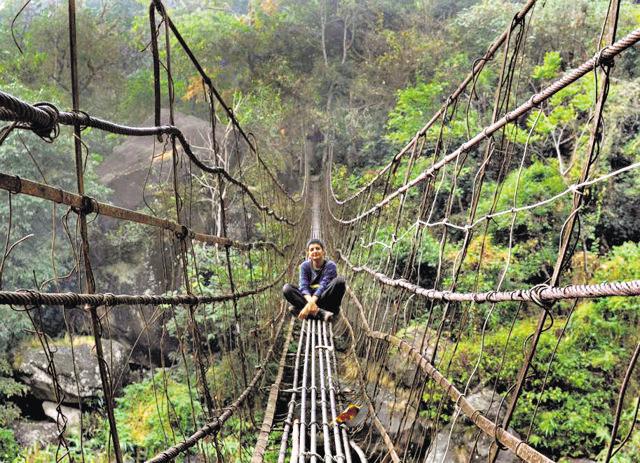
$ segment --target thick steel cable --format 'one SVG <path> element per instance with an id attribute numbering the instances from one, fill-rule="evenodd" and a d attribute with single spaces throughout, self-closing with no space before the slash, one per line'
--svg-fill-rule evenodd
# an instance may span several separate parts
<path id="1" fill-rule="evenodd" d="M 473 292 L 465 293 L 438 290 L 425 288 L 414 284 L 404 279 L 394 279 L 380 272 L 375 271 L 366 266 L 355 266 L 339 251 L 340 259 L 355 273 L 365 272 L 375 278 L 375 280 L 387 286 L 402 288 L 430 300 L 442 300 L 452 302 L 462 302 L 489 303 L 520 301 L 530 302 L 588 298 L 624 296 L 640 296 L 640 280 L 634 280 L 623 282 L 607 282 L 589 285 L 570 285 L 563 287 L 551 287 L 547 285 L 539 285 L 531 288 L 506 291 Z"/>
<path id="2" fill-rule="evenodd" d="M 336 383 L 333 379 L 337 377 L 337 368 L 333 338 L 332 323 L 324 321 L 317 321 L 317 327 L 321 334 L 322 345 L 318 346 L 320 356 L 324 355 L 324 359 L 323 363 L 326 371 L 326 384 L 329 389 L 329 401 L 333 424 L 333 433 L 335 449 L 335 455 L 334 459 L 339 462 L 352 463 L 349 441 L 344 424 L 338 425 L 336 420 L 337 416 Z M 319 190 L 323 185 L 317 182 L 312 190 L 315 194 L 313 195 L 312 218 L 312 227 L 311 234 L 313 238 L 321 238 L 323 221 L 321 221 L 322 203 L 322 196 Z"/>
<path id="3" fill-rule="evenodd" d="M 310 459 L 311 463 L 317 463 L 317 414 L 317 388 L 316 361 L 316 352 L 317 348 L 316 331 L 319 328 L 317 320 L 312 320 L 311 325 L 312 326 L 311 333 L 311 350 L 310 354 L 311 360 L 311 375 L 310 414 L 310 424 L 309 428 L 310 436 Z"/>
<path id="4" fill-rule="evenodd" d="M 152 226 L 170 231 L 180 236 L 185 236 L 193 240 L 213 245 L 228 246 L 244 250 L 270 248 L 284 257 L 284 250 L 280 248 L 273 242 L 267 241 L 243 242 L 234 240 L 224 237 L 196 232 L 184 225 L 181 225 L 174 221 L 131 210 L 99 201 L 89 196 L 77 194 L 41 183 L 5 174 L 0 171 L 0 188 L 15 194 L 22 194 L 51 201 L 69 206 L 77 210 L 81 210 L 88 214 L 93 213 L 121 220 Z"/>
<path id="5" fill-rule="evenodd" d="M 356 198 L 369 188 L 389 169 L 411 150 L 421 137 L 424 137 L 433 124 L 446 112 L 451 102 L 456 100 L 465 90 L 469 83 L 473 81 L 482 70 L 487 62 L 493 59 L 495 52 L 502 46 L 518 23 L 523 20 L 531 9 L 535 4 L 537 0 L 529 0 L 515 16 L 509 27 L 498 37 L 493 42 L 482 57 L 475 62 L 471 71 L 459 85 L 455 91 L 447 98 L 445 102 L 432 117 L 414 136 L 389 163 L 384 166 L 369 182 L 354 193 L 343 200 L 339 200 L 335 195 L 332 188 L 330 190 L 335 202 L 340 205 L 347 203 Z M 329 179 L 331 179 L 331 169 L 329 168 Z"/>
<path id="6" fill-rule="evenodd" d="M 243 391 L 229 406 L 225 407 L 224 412 L 213 420 L 203 426 L 197 431 L 182 442 L 178 444 L 166 449 L 147 461 L 146 463 L 161 463 L 173 460 L 181 453 L 198 444 L 202 439 L 219 431 L 227 420 L 240 408 L 257 386 L 266 369 L 267 365 L 273 354 L 276 343 L 274 342 L 270 347 L 261 363 L 255 367 L 257 371 L 248 385 Z M 285 318 L 284 316 L 279 323 L 273 338 L 276 340 L 280 337 Z"/>
<path id="7" fill-rule="evenodd" d="M 178 127 L 170 125 L 147 127 L 131 127 L 118 124 L 91 116 L 83 112 L 62 112 L 50 104 L 31 105 L 7 93 L 0 91 L 0 120 L 24 122 L 28 124 L 26 128 L 41 136 L 48 136 L 60 124 L 94 128 L 116 134 L 131 136 L 147 136 L 168 135 L 177 140 L 185 153 L 194 164 L 203 171 L 212 174 L 222 176 L 228 181 L 242 190 L 251 200 L 258 209 L 277 220 L 292 226 L 298 224 L 278 214 L 269 207 L 260 203 L 248 185 L 235 178 L 225 168 L 208 166 L 196 156 L 184 135 Z"/>
<path id="8" fill-rule="evenodd" d="M 271 288 L 281 281 L 286 273 L 286 268 L 275 280 L 263 286 L 249 290 L 227 294 L 208 296 L 199 296 L 191 294 L 171 295 L 134 295 L 103 293 L 54 293 L 29 290 L 19 291 L 0 291 L 0 304 L 11 305 L 69 305 L 74 306 L 85 304 L 100 306 L 110 306 L 134 304 L 145 305 L 159 305 L 163 304 L 172 305 L 192 305 L 234 300 L 240 299 L 260 293 Z"/>
<path id="9" fill-rule="evenodd" d="M 313 329 L 312 320 L 308 320 L 307 325 L 307 332 L 303 362 L 302 382 L 300 392 L 300 410 L 299 427 L 300 431 L 299 440 L 299 463 L 305 463 L 306 457 L 306 443 L 307 425 L 306 421 L 307 409 L 307 386 L 309 363 L 309 355 L 311 342 L 311 338 L 313 335 Z M 296 463 L 293 460 L 292 463 Z"/>
<path id="10" fill-rule="evenodd" d="M 329 389 L 329 401 L 332 420 L 334 424 L 333 429 L 333 434 L 335 450 L 336 454 L 334 458 L 338 463 L 345 463 L 345 450 L 348 452 L 348 448 L 343 450 L 343 445 L 340 434 L 339 427 L 336 421 L 338 413 L 337 412 L 336 390 L 334 385 L 331 362 L 329 353 L 330 345 L 328 341 L 327 328 L 326 329 L 327 322 L 322 321 L 321 324 L 321 330 L 324 349 L 322 349 L 325 357 L 325 363 L 327 374 L 327 378 L 326 378 Z"/>
<path id="11" fill-rule="evenodd" d="M 335 348 L 334 341 L 333 324 L 325 322 L 323 321 L 325 333 L 328 326 L 328 337 L 329 341 L 328 348 L 331 354 L 333 370 L 335 374 L 334 377 L 337 377 L 338 372 L 337 365 L 336 349 Z M 352 463 L 352 456 L 350 450 L 349 438 L 348 437 L 346 427 L 343 423 L 338 427 L 340 427 L 342 439 L 343 446 L 345 453 L 347 463 Z"/>
<path id="12" fill-rule="evenodd" d="M 360 461 L 360 463 L 367 463 L 367 459 L 366 455 L 362 449 L 352 440 L 348 442 L 355 453 L 356 453 Z"/>
<path id="13" fill-rule="evenodd" d="M 461 154 L 466 153 L 506 125 L 517 120 L 521 116 L 569 85 L 582 77 L 604 62 L 610 62 L 618 55 L 640 41 L 640 29 L 636 29 L 625 37 L 612 45 L 605 47 L 576 69 L 566 74 L 561 78 L 541 91 L 531 96 L 529 100 L 508 113 L 497 121 L 485 127 L 482 131 L 424 171 L 410 182 L 386 196 L 380 201 L 364 212 L 350 219 L 341 219 L 337 221 L 345 226 L 357 222 L 383 208 L 395 198 L 429 178 L 442 167 L 458 158 Z"/>

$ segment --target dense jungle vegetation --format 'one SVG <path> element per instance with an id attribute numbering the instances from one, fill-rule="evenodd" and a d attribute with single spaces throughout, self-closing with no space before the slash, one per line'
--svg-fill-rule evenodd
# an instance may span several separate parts
<path id="1" fill-rule="evenodd" d="M 525 2 L 512 0 L 175 0 L 167 4 L 174 20 L 242 125 L 258 139 L 261 152 L 292 192 L 302 185 L 303 150 L 311 154 L 315 170 L 334 151 L 333 186 L 341 198 L 365 184 L 430 119 Z M 640 301 L 636 298 L 612 298 L 560 305 L 556 326 L 573 317 L 567 337 L 556 352 L 553 329 L 542 338 L 542 358 L 554 354 L 556 365 L 529 441 L 553 458 L 601 459 L 618 390 L 609 383 L 623 375 L 633 347 L 640 341 Z M 137 0 L 83 0 L 77 16 L 82 109 L 95 116 L 132 125 L 143 125 L 153 114 L 153 74 L 149 49 L 148 3 Z M 481 197 L 477 215 L 510 208 L 517 187 L 518 204 L 531 204 L 563 191 L 579 178 L 597 82 L 593 73 L 553 97 L 509 135 L 513 144 L 531 150 L 520 179 L 516 170 L 505 173 L 500 195 Z M 66 2 L 33 1 L 22 10 L 22 0 L 0 1 L 0 88 L 29 102 L 50 101 L 62 109 L 71 108 Z M 635 171 L 594 185 L 580 222 L 582 238 L 563 284 L 640 279 L 640 176 Z M 472 271 L 482 259 L 481 279 L 471 271 L 458 282 L 458 291 L 495 289 L 504 260 L 512 259 L 506 289 L 535 286 L 548 280 L 557 256 L 558 236 L 571 206 L 568 198 L 518 217 L 512 244 L 506 229 L 511 216 L 497 217 L 485 243 L 473 242 L 463 267 Z M 537 5 L 517 69 L 518 103 L 594 55 L 608 0 L 548 0 Z M 170 426 L 155 415 L 154 382 L 164 382 L 173 400 L 172 417 L 186 436 L 195 429 L 190 417 L 193 405 L 184 372 L 159 363 L 122 389 L 116 403 L 122 446 L 130 461 L 140 461 L 165 447 Z M 0 462 L 55 462 L 56 444 L 19 446 L 14 423 L 34 413 L 25 408 L 30 391 L 13 370 L 23 349 L 36 346 L 26 314 L 0 305 Z M 55 269 L 49 251 L 51 205 L 31 198 L 16 197 L 13 236 L 37 235 L 16 248 L 0 272 L 0 289 L 38 288 L 44 291 L 66 291 L 69 287 L 49 279 L 73 271 L 73 252 L 61 241 Z M 606 134 L 594 172 L 595 177 L 640 161 L 640 49 L 633 47 L 616 61 L 605 113 Z M 0 171 L 74 190 L 73 140 L 67 131 L 50 145 L 29 132 L 8 138 L 0 148 Z M 96 263 L 98 277 L 110 282 L 109 292 L 142 292 L 136 273 L 160 265 L 142 229 L 123 225 L 93 237 L 106 251 Z M 498 70 L 490 66 L 476 82 L 473 103 L 447 134 L 450 152 L 490 121 Z M 208 121 L 209 115 L 201 82 L 183 54 L 176 53 L 172 62 L 178 111 Z M 523 314 L 509 335 L 501 317 L 514 307 L 505 304 L 491 314 L 481 370 L 490 372 L 508 335 L 522 345 L 535 324 L 535 314 Z M 112 203 L 117 193 L 103 182 L 97 171 L 123 139 L 91 130 L 84 133 L 89 150 L 87 189 L 95 197 Z M 106 461 L 107 427 L 97 405 L 86 412 L 84 436 L 69 433 L 75 449 L 84 448 L 85 461 Z M 221 259 L 211 251 L 196 249 L 206 265 L 188 278 L 214 294 L 227 283 Z M 228 372 L 238 368 L 233 358 L 220 358 L 208 381 L 230 401 L 236 389 Z M 480 343 L 465 339 L 450 367 L 450 378 L 463 384 Z M 420 285 L 432 287 L 439 246 L 436 236 L 422 240 Z M 225 461 L 249 461 L 253 432 L 245 432 L 242 442 L 231 433 L 221 438 Z M 451 219 L 463 224 L 474 177 L 463 169 L 454 188 L 459 198 Z M 640 25 L 640 3 L 623 0 L 618 38 Z M 611 460 L 620 463 L 640 462 L 640 429 L 635 430 L 628 445 Z M 525 396 L 514 418 L 513 428 L 526 435 L 529 415 L 539 398 Z M 622 430 L 638 427 L 633 414 L 640 395 L 637 367 L 628 393 L 637 399 L 623 412 Z M 239 286 L 272 270 L 257 264 L 249 269 L 237 255 Z M 51 315 L 49 335 L 63 346 L 69 328 L 64 321 Z M 471 325 L 471 336 L 480 336 L 487 313 L 480 306 Z M 387 244 L 395 237 L 392 223 L 382 225 L 373 239 Z M 4 242 L 10 202 L 0 202 L 0 237 Z M 224 326 L 220 315 L 214 311 L 201 315 L 213 329 Z M 410 246 L 401 238 L 394 250 L 402 267 Z M 442 274 L 452 268 L 457 238 L 454 233 Z M 150 194 L 154 209 L 169 212 L 165 197 Z M 427 152 L 416 159 L 414 175 L 432 162 Z M 508 372 L 517 371 L 521 357 L 502 358 Z M 373 247 L 371 266 L 385 259 L 380 249 Z M 410 207 L 418 207 L 419 190 L 409 194 Z M 254 429 L 239 419 L 230 424 L 237 429 Z M 258 236 L 269 236 L 269 226 L 257 225 Z M 405 175 L 401 168 L 392 187 L 398 187 Z M 409 236 L 411 224 L 402 224 L 402 236 Z M 249 304 L 238 307 L 243 314 L 255 310 Z M 425 321 L 418 313 L 411 325 L 418 326 Z M 565 393 L 580 390 L 580 398 Z M 177 364 L 188 359 L 170 358 Z"/>

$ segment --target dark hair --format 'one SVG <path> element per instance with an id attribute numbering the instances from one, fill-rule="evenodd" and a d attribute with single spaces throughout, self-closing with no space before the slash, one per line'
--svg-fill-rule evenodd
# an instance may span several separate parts
<path id="1" fill-rule="evenodd" d="M 323 250 L 325 250 L 325 246 L 324 242 L 320 239 L 316 238 L 312 238 L 307 242 L 306 249 L 308 250 L 309 247 L 313 244 L 319 244 Z"/>

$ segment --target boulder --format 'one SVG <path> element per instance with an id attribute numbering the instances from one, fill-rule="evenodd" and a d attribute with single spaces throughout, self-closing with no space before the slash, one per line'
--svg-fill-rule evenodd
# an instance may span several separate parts
<path id="1" fill-rule="evenodd" d="M 408 361 L 406 355 L 395 348 L 390 348 L 386 365 L 389 372 L 393 374 L 397 381 L 406 387 L 410 388 L 414 387 L 413 381 L 416 373 L 419 369 L 414 362 Z M 414 325 L 398 332 L 397 336 L 422 352 L 422 355 L 429 360 L 433 354 L 433 349 L 437 335 L 437 331 L 429 329 L 425 331 L 424 325 Z M 436 356 L 436 361 L 440 360 L 440 353 L 444 351 L 445 347 L 450 342 L 443 337 L 441 337 L 438 347 L 438 353 Z"/>
<path id="2" fill-rule="evenodd" d="M 499 408 L 503 397 L 498 394 L 494 394 L 492 389 L 488 388 L 482 388 L 482 389 L 467 396 L 467 399 L 472 406 L 482 412 L 484 416 L 491 420 L 495 420 L 496 415 L 500 409 L 500 418 L 503 417 L 506 410 L 503 403 L 502 409 Z"/>
<path id="3" fill-rule="evenodd" d="M 449 430 L 445 430 L 439 433 L 438 433 L 433 444 L 429 450 L 424 462 L 425 463 L 435 463 L 448 462 L 452 463 L 458 461 L 454 452 L 453 446 L 449 443 Z"/>
<path id="4" fill-rule="evenodd" d="M 68 404 L 78 403 L 79 398 L 91 401 L 103 397 L 101 378 L 92 337 L 74 338 L 75 367 L 71 347 L 63 342 L 55 341 L 51 347 L 52 355 L 59 386 L 63 396 L 62 402 Z M 20 380 L 29 386 L 32 394 L 39 399 L 57 402 L 53 378 L 48 367 L 47 357 L 41 348 L 25 346 L 20 346 L 14 361 L 14 367 Z M 116 392 L 126 382 L 129 372 L 128 357 L 129 351 L 121 344 L 115 341 L 103 340 L 102 344 L 106 362 L 109 368 Z M 75 371 L 79 373 L 76 381 Z"/>
<path id="5" fill-rule="evenodd" d="M 371 363 L 368 371 L 372 374 L 367 376 L 367 393 L 373 400 L 373 405 L 376 411 L 376 416 L 398 449 L 408 448 L 410 452 L 428 445 L 430 436 L 429 423 L 417 413 L 415 406 L 415 400 L 410 397 L 406 389 L 397 386 L 392 377 L 386 371 Z M 386 453 L 386 448 L 381 438 L 374 440 L 375 444 L 369 448 L 370 456 L 375 461 L 374 454 L 383 457 Z M 366 406 L 363 402 L 362 409 L 356 418 L 354 425 L 358 427 L 364 419 L 371 420 Z M 378 435 L 378 431 L 370 420 L 364 428 Z M 343 393 L 346 384 L 349 388 L 352 384 L 347 380 L 340 378 Z M 382 376 L 376 386 L 375 375 L 379 371 Z M 362 399 L 353 399 L 359 402 Z M 358 385 L 353 383 L 355 389 Z"/>
<path id="6" fill-rule="evenodd" d="M 103 162 L 97 167 L 98 181 L 114 190 L 111 198 L 116 205 L 135 210 L 144 205 L 145 187 L 158 179 L 162 178 L 166 169 L 163 165 L 170 161 L 172 153 L 170 145 L 158 144 L 155 136 L 130 137 L 126 138 L 124 142 L 113 149 L 113 153 L 105 158 Z M 181 113 L 177 111 L 174 115 L 174 124 L 181 129 L 182 133 L 192 146 L 192 150 L 197 157 L 205 160 L 211 155 L 211 151 L 205 147 L 210 146 L 209 136 L 211 132 L 209 121 Z M 169 124 L 169 111 L 164 107 L 161 111 L 161 124 Z M 216 139 L 227 140 L 224 136 L 224 129 L 220 124 L 216 129 Z M 143 122 L 143 126 L 156 125 L 153 114 Z M 177 144 L 180 155 L 184 156 L 181 146 Z M 186 175 L 184 169 L 181 169 L 180 175 Z M 232 143 L 231 136 L 226 143 Z M 146 191 L 147 197 L 150 192 Z M 235 154 L 234 150 L 229 151 Z"/>
<path id="7" fill-rule="evenodd" d="M 43 401 L 42 406 L 43 410 L 46 415 L 61 426 L 65 425 L 65 418 L 66 420 L 66 426 L 67 432 L 70 431 L 78 433 L 80 428 L 81 413 L 79 409 L 62 405 L 60 405 L 60 412 L 59 414 L 55 402 Z M 65 417 L 63 418 L 60 414 L 61 414 Z"/>
<path id="8" fill-rule="evenodd" d="M 439 463 L 444 462 L 453 463 L 486 462 L 493 439 L 481 432 L 476 445 L 476 438 L 478 434 L 478 428 L 467 426 L 458 421 L 451 434 L 451 426 L 447 427 L 437 434 L 433 445 L 429 450 L 423 463 Z M 496 463 L 517 463 L 522 460 L 507 450 L 499 452 Z M 511 428 L 509 432 L 517 435 Z"/>
<path id="9" fill-rule="evenodd" d="M 45 446 L 48 444 L 54 444 L 58 442 L 58 432 L 57 425 L 54 423 L 43 421 L 38 421 L 22 420 L 14 423 L 11 426 L 14 431 L 16 441 L 20 447 L 25 448 L 30 447 L 33 445 Z"/>
<path id="10" fill-rule="evenodd" d="M 424 463 L 438 463 L 444 461 L 453 463 L 476 462 L 486 461 L 494 439 L 483 433 L 478 434 L 479 430 L 465 415 L 460 412 L 452 432 L 450 425 L 438 433 Z M 499 410 L 502 397 L 496 393 L 495 396 L 490 388 L 483 388 L 467 396 L 467 399 L 473 407 L 481 411 L 484 416 L 493 421 L 498 413 L 501 420 L 505 411 L 504 407 Z M 521 460 L 508 450 L 499 452 L 496 462 L 501 463 L 515 463 Z M 513 429 L 509 429 L 510 434 L 520 437 Z"/>
<path id="11" fill-rule="evenodd" d="M 145 367 L 162 365 L 162 356 L 166 363 L 169 359 L 169 355 L 175 352 L 178 348 L 179 344 L 176 338 L 171 336 L 167 332 L 166 325 L 172 318 L 172 309 L 161 309 L 151 306 L 137 306 L 119 305 L 115 311 L 103 306 L 98 308 L 98 314 L 110 339 L 118 342 L 131 351 L 129 362 Z M 119 267 L 112 270 L 119 276 L 111 279 L 118 292 L 135 294 L 140 292 L 138 285 L 131 283 L 142 275 L 148 276 L 148 269 L 137 266 L 140 262 L 128 264 L 125 269 Z M 77 335 L 92 335 L 92 324 L 90 315 L 84 310 L 69 310 L 66 315 L 70 326 Z M 111 274 L 110 266 L 103 260 L 102 271 Z M 127 281 L 126 286 L 122 281 Z"/>
<path id="12" fill-rule="evenodd" d="M 176 351 L 179 345 L 177 339 L 166 332 L 166 322 L 171 319 L 171 309 L 166 309 L 159 312 L 156 307 L 146 306 L 121 306 L 116 310 L 110 310 L 104 315 L 110 330 L 110 336 L 127 347 L 131 352 L 130 362 L 145 367 L 149 367 L 150 363 L 155 366 L 162 365 L 161 357 L 164 356 L 166 361 L 168 355 Z"/>

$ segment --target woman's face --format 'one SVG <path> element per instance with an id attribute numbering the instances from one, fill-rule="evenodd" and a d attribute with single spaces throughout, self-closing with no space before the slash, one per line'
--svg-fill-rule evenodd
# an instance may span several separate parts
<path id="1" fill-rule="evenodd" d="M 324 258 L 325 254 L 325 253 L 321 245 L 316 243 L 312 243 L 308 248 L 308 256 L 311 260 L 317 261 Z"/>

